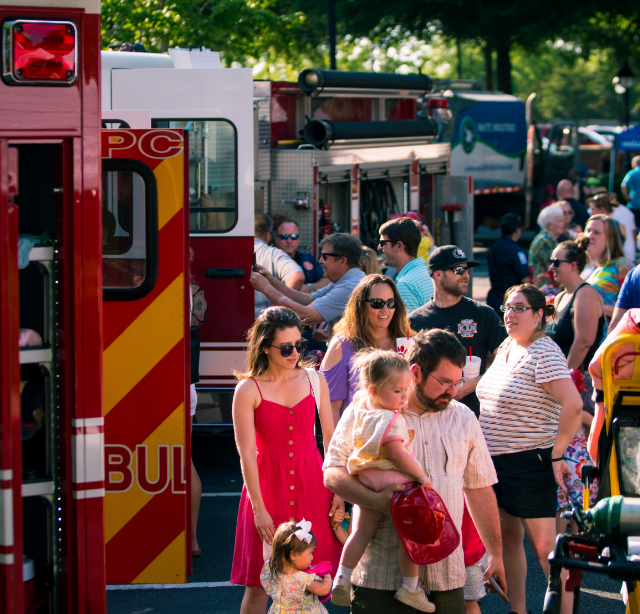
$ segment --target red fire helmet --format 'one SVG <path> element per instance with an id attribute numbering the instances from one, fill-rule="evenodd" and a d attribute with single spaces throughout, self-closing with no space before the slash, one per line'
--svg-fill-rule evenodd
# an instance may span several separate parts
<path id="1" fill-rule="evenodd" d="M 439 561 L 450 555 L 460 545 L 460 536 L 443 501 L 435 490 L 421 486 L 415 482 L 411 482 L 404 491 L 395 493 L 392 498 L 391 509 L 392 520 L 404 546 L 413 562 L 419 565 L 431 564 Z"/>

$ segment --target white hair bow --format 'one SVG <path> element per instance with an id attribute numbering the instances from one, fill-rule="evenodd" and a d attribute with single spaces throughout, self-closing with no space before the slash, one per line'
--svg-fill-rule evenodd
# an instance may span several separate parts
<path id="1" fill-rule="evenodd" d="M 304 518 L 295 526 L 300 529 L 295 532 L 295 536 L 301 541 L 303 541 L 308 544 L 312 541 L 311 528 L 312 524 L 310 521 L 306 521 Z"/>

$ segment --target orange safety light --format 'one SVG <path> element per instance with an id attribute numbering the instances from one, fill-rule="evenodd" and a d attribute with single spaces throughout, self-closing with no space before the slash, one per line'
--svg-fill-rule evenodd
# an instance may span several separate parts
<path id="1" fill-rule="evenodd" d="M 70 85 L 77 80 L 77 29 L 74 23 L 66 21 L 16 20 L 3 23 L 2 49 L 3 65 L 2 77 L 5 82 L 11 84 Z"/>

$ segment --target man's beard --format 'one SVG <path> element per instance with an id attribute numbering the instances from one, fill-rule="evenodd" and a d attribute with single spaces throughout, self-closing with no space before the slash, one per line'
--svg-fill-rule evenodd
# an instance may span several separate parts
<path id="1" fill-rule="evenodd" d="M 435 413 L 445 410 L 453 398 L 452 396 L 446 393 L 434 398 L 428 397 L 422 390 L 421 384 L 415 385 L 415 393 L 420 405 L 428 412 Z"/>
<path id="2" fill-rule="evenodd" d="M 443 278 L 442 283 L 442 288 L 449 294 L 456 297 L 465 295 L 468 289 L 468 282 L 463 290 L 461 285 L 456 281 L 450 282 L 446 282 Z"/>

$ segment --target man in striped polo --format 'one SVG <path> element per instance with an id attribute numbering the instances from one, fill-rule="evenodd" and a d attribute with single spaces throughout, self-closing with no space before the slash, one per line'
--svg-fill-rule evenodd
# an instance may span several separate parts
<path id="1" fill-rule="evenodd" d="M 422 237 L 418 223 L 407 217 L 389 220 L 379 228 L 380 237 L 378 249 L 386 256 L 385 263 L 398 271 L 394 278 L 400 295 L 405 305 L 408 314 L 430 301 L 434 287 L 424 259 L 417 257 L 419 247 Z"/>

